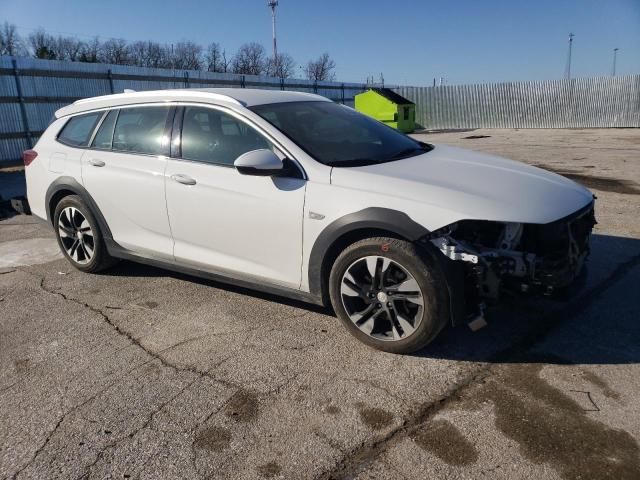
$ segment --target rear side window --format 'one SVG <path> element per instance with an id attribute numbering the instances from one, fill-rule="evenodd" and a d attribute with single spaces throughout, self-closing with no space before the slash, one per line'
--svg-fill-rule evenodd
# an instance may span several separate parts
<path id="1" fill-rule="evenodd" d="M 117 118 L 113 139 L 112 149 L 122 151 L 156 155 L 168 155 L 169 140 L 165 137 L 165 127 L 170 107 L 138 107 L 121 109 Z"/>
<path id="2" fill-rule="evenodd" d="M 58 136 L 58 141 L 71 146 L 80 147 L 87 147 L 92 134 L 103 112 L 95 112 L 88 114 L 75 116 L 69 119 Z"/>
<path id="3" fill-rule="evenodd" d="M 118 112 L 117 110 L 112 110 L 107 115 L 100 126 L 91 145 L 93 148 L 111 150 L 115 124 Z"/>

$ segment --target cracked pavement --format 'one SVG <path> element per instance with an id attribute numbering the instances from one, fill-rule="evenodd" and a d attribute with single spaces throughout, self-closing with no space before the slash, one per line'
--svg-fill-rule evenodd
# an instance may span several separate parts
<path id="1" fill-rule="evenodd" d="M 127 262 L 97 276 L 76 272 L 56 252 L 52 232 L 29 217 L 17 216 L 0 221 L 0 275 L 0 478 L 313 478 L 406 479 L 421 478 L 640 478 L 640 296 L 640 192 L 640 131 L 612 130 L 481 130 L 472 132 L 488 138 L 465 139 L 469 132 L 430 133 L 421 138 L 494 153 L 567 173 L 588 184 L 598 196 L 597 220 L 587 278 L 564 299 L 510 299 L 494 311 L 487 327 L 473 334 L 464 324 L 444 331 L 434 344 L 416 355 L 400 356 L 374 351 L 352 339 L 328 311 L 302 303 Z"/>

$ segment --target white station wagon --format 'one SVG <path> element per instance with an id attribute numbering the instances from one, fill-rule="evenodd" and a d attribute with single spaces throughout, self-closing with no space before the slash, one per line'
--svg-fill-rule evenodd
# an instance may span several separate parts
<path id="1" fill-rule="evenodd" d="M 34 148 L 23 153 L 31 212 L 52 224 L 62 251 L 73 266 L 85 272 L 97 272 L 124 258 L 333 307 L 349 331 L 370 346 L 396 353 L 416 351 L 431 341 L 445 325 L 478 317 L 486 300 L 496 300 L 504 290 L 550 292 L 569 285 L 579 273 L 588 254 L 591 230 L 594 224 L 594 197 L 587 189 L 559 175 L 497 157 L 445 146 L 421 143 L 359 113 L 320 96 L 293 92 L 241 89 L 190 89 L 124 93 L 82 100 L 61 109 Z"/>

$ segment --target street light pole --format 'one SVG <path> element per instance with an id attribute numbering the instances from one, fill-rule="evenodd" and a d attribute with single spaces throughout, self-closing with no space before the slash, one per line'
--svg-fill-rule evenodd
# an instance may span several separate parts
<path id="1" fill-rule="evenodd" d="M 614 77 L 616 76 L 616 72 L 617 54 L 619 47 L 618 49 L 617 47 L 613 49 L 613 57 L 612 76 Z"/>
<path id="2" fill-rule="evenodd" d="M 574 35 L 575 34 L 571 33 L 569 35 L 569 45 L 567 61 L 565 73 L 565 78 L 570 80 L 571 76 L 571 72 L 572 52 L 572 46 Z"/>
<path id="3" fill-rule="evenodd" d="M 268 0 L 268 7 L 270 7 L 272 12 L 272 25 L 273 47 L 273 55 L 274 61 L 277 57 L 277 52 L 276 29 L 276 8 L 278 5 L 278 0 Z"/>

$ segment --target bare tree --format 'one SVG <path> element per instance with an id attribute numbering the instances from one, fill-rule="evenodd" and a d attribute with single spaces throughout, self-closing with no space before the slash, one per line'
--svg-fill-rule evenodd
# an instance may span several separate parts
<path id="1" fill-rule="evenodd" d="M 131 63 L 129 49 L 125 40 L 121 39 L 111 39 L 103 42 L 99 58 L 102 63 L 121 65 L 128 65 Z"/>
<path id="2" fill-rule="evenodd" d="M 172 58 L 173 68 L 185 70 L 200 70 L 202 67 L 202 47 L 190 41 L 176 43 Z"/>
<path id="3" fill-rule="evenodd" d="M 20 37 L 17 32 L 16 26 L 5 21 L 0 30 L 0 54 L 4 55 L 18 56 L 26 54 L 26 50 Z"/>
<path id="4" fill-rule="evenodd" d="M 243 44 L 239 49 L 232 61 L 232 69 L 234 73 L 254 75 L 260 75 L 264 73 L 266 64 L 265 51 L 264 47 L 258 43 L 253 42 L 251 43 Z"/>
<path id="5" fill-rule="evenodd" d="M 227 72 L 229 64 L 226 57 L 226 52 L 222 50 L 220 44 L 213 42 L 207 48 L 205 55 L 205 65 L 208 71 L 213 72 Z"/>
<path id="6" fill-rule="evenodd" d="M 293 76 L 296 63 L 290 55 L 285 53 L 280 53 L 274 58 L 268 58 L 266 65 L 266 74 L 272 77 L 276 77 L 281 79 L 285 79 Z"/>
<path id="7" fill-rule="evenodd" d="M 32 53 L 35 58 L 46 59 L 56 59 L 55 48 L 55 38 L 47 33 L 42 29 L 39 29 L 29 35 L 28 40 Z"/>
<path id="8" fill-rule="evenodd" d="M 74 61 L 78 61 L 83 47 L 83 42 L 72 37 L 67 37 L 59 36 L 55 39 L 54 48 L 55 58 L 62 60 Z"/>
<path id="9" fill-rule="evenodd" d="M 144 67 L 148 66 L 148 45 L 150 42 L 141 41 L 137 41 L 129 45 L 129 58 L 132 65 L 140 66 Z"/>
<path id="10" fill-rule="evenodd" d="M 98 37 L 94 37 L 91 41 L 83 43 L 79 58 L 79 62 L 93 63 L 97 63 L 100 54 L 101 48 L 101 44 Z"/>
<path id="11" fill-rule="evenodd" d="M 309 80 L 322 81 L 331 81 L 335 79 L 335 74 L 333 71 L 335 68 L 335 62 L 330 58 L 328 53 L 323 53 L 318 59 L 309 61 L 304 70 L 305 74 Z"/>

